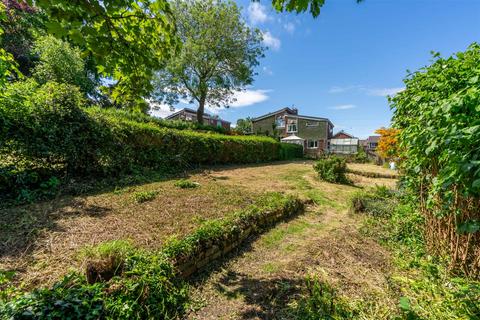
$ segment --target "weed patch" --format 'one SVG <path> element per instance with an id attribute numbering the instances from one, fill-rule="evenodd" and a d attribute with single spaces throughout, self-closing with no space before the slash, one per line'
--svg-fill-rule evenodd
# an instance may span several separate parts
<path id="1" fill-rule="evenodd" d="M 156 191 L 141 191 L 139 192 L 135 192 L 132 196 L 133 200 L 137 203 L 142 203 L 146 202 L 151 201 L 158 195 L 158 192 Z"/>
<path id="2" fill-rule="evenodd" d="M 182 179 L 177 181 L 173 184 L 177 187 L 183 189 L 191 189 L 199 187 L 201 185 L 197 182 L 194 182 L 187 179 Z"/>

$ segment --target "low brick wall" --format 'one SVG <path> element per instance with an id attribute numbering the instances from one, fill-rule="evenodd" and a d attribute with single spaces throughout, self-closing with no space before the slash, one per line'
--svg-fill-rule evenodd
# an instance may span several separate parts
<path id="1" fill-rule="evenodd" d="M 297 199 L 293 205 L 286 208 L 282 208 L 275 211 L 262 213 L 262 215 L 248 221 L 239 221 L 238 230 L 230 235 L 226 236 L 222 239 L 211 240 L 202 243 L 198 243 L 196 247 L 192 253 L 188 255 L 181 255 L 173 258 L 173 263 L 181 277 L 186 278 L 190 276 L 196 272 L 201 270 L 211 263 L 224 256 L 236 248 L 242 245 L 250 236 L 259 234 L 267 228 L 280 221 L 304 211 L 305 202 Z"/>

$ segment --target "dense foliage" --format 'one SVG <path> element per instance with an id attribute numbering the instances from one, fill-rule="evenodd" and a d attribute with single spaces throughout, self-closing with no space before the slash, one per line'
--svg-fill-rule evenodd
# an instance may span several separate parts
<path id="1" fill-rule="evenodd" d="M 238 119 L 236 123 L 235 131 L 236 131 L 243 134 L 251 134 L 252 132 L 252 119 L 249 117 L 244 118 L 246 119 Z"/>
<path id="2" fill-rule="evenodd" d="M 69 177 L 102 176 L 116 176 L 144 168 L 174 171 L 202 164 L 251 163 L 278 160 L 298 156 L 298 149 L 293 149 L 267 137 L 247 136 L 232 136 L 188 130 L 179 130 L 167 128 L 184 125 L 154 119 L 148 116 L 94 108 L 85 108 L 83 97 L 77 87 L 51 82 L 40 85 L 33 80 L 12 84 L 0 101 L 0 182 L 0 193 L 16 196 L 22 195 L 24 189 L 48 187 L 48 183 L 58 184 L 58 180 Z"/>
<path id="3" fill-rule="evenodd" d="M 452 261 L 452 266 L 473 276 L 480 276 L 480 217 L 478 208 L 480 207 L 480 67 L 480 45 L 472 44 L 467 50 L 448 58 L 441 58 L 438 54 L 431 65 L 409 75 L 405 80 L 406 89 L 391 99 L 391 105 L 394 111 L 393 126 L 401 131 L 399 135 L 400 156 L 403 160 L 401 168 L 405 175 L 404 183 L 418 198 L 422 212 L 426 217 L 427 224 L 426 231 L 429 247 L 439 254 L 449 254 Z"/>
<path id="4" fill-rule="evenodd" d="M 478 319 L 480 315 L 480 282 L 461 277 L 452 276 L 448 269 L 448 262 L 442 259 L 428 254 L 426 238 L 424 233 L 425 217 L 412 202 L 411 196 L 402 192 L 388 190 L 384 187 L 378 187 L 372 190 L 359 191 L 352 199 L 351 205 L 354 212 L 369 215 L 361 230 L 367 235 L 376 238 L 391 251 L 395 268 L 391 278 L 391 284 L 394 297 L 398 302 L 397 306 L 391 306 L 390 299 L 375 299 L 376 306 L 384 304 L 390 309 L 389 314 L 392 319 Z M 361 307 L 360 312 L 368 312 L 368 308 Z"/>
<path id="5" fill-rule="evenodd" d="M 197 230 L 182 239 L 171 239 L 160 252 L 147 252 L 133 248 L 128 242 L 120 241 L 102 244 L 96 248 L 86 248 L 83 254 L 96 262 L 100 259 L 108 259 L 114 257 L 117 262 L 122 264 L 122 268 L 115 268 L 115 274 L 111 279 L 90 284 L 84 276 L 74 273 L 70 274 L 50 288 L 36 289 L 32 293 L 24 294 L 10 288 L 10 295 L 0 295 L 0 319 L 27 319 L 31 318 L 50 319 L 175 319 L 180 317 L 185 310 L 188 299 L 188 286 L 179 276 L 174 263 L 185 257 L 193 257 L 212 245 L 242 232 L 247 228 L 260 229 L 262 219 L 272 212 L 278 212 L 280 216 L 289 216 L 303 208 L 303 203 L 294 197 L 271 193 L 259 198 L 257 202 L 242 210 L 218 220 L 205 221 Z"/>
<path id="6" fill-rule="evenodd" d="M 399 156 L 398 143 L 398 136 L 401 130 L 394 128 L 380 128 L 374 132 L 380 135 L 380 136 L 376 150 L 377 153 L 382 157 L 386 159 L 394 159 Z"/>
<path id="7" fill-rule="evenodd" d="M 242 89 L 253 82 L 254 69 L 258 64 L 258 58 L 264 55 L 260 30 L 251 28 L 242 20 L 240 8 L 233 1 L 195 0 L 180 0 L 173 2 L 172 9 L 175 16 L 176 31 L 182 43 L 180 52 L 169 59 L 166 67 L 159 72 L 155 84 L 158 98 L 170 104 L 176 104 L 181 98 L 198 104 L 197 121 L 202 124 L 205 105 L 212 107 L 224 107 L 234 100 L 233 96 L 234 92 Z"/>
<path id="8" fill-rule="evenodd" d="M 169 4 L 164 0 L 108 0 L 82 1 L 56 0 L 34 1 L 28 0 L 33 3 L 47 15 L 48 19 L 46 26 L 49 33 L 59 38 L 67 39 L 81 48 L 86 54 L 91 56 L 98 71 L 105 76 L 113 77 L 117 82 L 114 87 L 111 96 L 115 101 L 120 103 L 124 106 L 132 108 L 138 106 L 140 100 L 148 96 L 151 90 L 151 80 L 154 72 L 160 69 L 177 46 L 178 42 Z"/>
<path id="9" fill-rule="evenodd" d="M 337 183 L 348 184 L 349 181 L 346 175 L 347 171 L 346 159 L 341 157 L 333 156 L 324 157 L 315 162 L 314 166 L 314 170 L 318 173 L 320 179 L 329 182 L 333 183 Z"/>

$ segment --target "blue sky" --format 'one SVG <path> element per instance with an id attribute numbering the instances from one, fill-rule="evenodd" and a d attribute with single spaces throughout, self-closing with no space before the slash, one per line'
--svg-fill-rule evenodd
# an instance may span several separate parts
<path id="1" fill-rule="evenodd" d="M 221 117 L 234 123 L 239 118 L 260 115 L 287 106 L 296 106 L 301 114 L 329 118 L 335 124 L 335 131 L 344 130 L 360 137 L 366 137 L 379 127 L 389 125 L 391 114 L 386 96 L 402 89 L 406 70 L 415 70 L 430 63 L 430 50 L 438 51 L 444 56 L 466 49 L 469 44 L 480 39 L 480 0 L 366 0 L 359 5 L 353 0 L 327 0 L 319 17 L 314 20 L 308 13 L 298 14 L 277 13 L 273 11 L 269 0 L 261 0 L 258 4 L 247 0 L 236 0 L 243 9 L 246 22 L 264 31 L 264 40 L 269 49 L 260 62 L 254 84 L 241 94 L 231 108 L 215 111 Z"/>

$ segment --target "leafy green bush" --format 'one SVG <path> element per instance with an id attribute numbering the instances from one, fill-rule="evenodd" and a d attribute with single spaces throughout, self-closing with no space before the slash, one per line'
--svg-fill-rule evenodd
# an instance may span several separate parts
<path id="1" fill-rule="evenodd" d="M 370 161 L 364 148 L 360 147 L 359 146 L 358 152 L 351 158 L 351 162 L 356 163 L 367 163 Z"/>
<path id="2" fill-rule="evenodd" d="M 135 202 L 140 203 L 141 203 L 153 200 L 157 196 L 158 192 L 156 191 L 138 191 L 140 192 L 135 192 L 132 196 Z"/>
<path id="3" fill-rule="evenodd" d="M 176 181 L 174 184 L 176 187 L 184 189 L 196 188 L 200 186 L 200 184 L 196 182 L 191 181 L 187 179 L 183 179 Z"/>
<path id="4" fill-rule="evenodd" d="M 328 182 L 335 183 L 349 184 L 350 182 L 346 176 L 347 170 L 346 159 L 335 156 L 330 156 L 319 159 L 314 165 L 314 169 L 318 174 L 320 179 Z"/>
<path id="5" fill-rule="evenodd" d="M 393 126 L 400 130 L 399 139 L 401 163 L 400 170 L 405 174 L 404 183 L 412 193 L 418 196 L 416 200 L 426 219 L 431 253 L 441 256 L 446 254 L 450 255 L 452 269 L 463 270 L 469 274 L 480 278 L 480 265 L 478 261 L 478 253 L 480 249 L 480 230 L 478 223 L 480 216 L 478 208 L 480 203 L 480 88 L 480 44 L 474 43 L 464 52 L 460 52 L 448 58 L 443 58 L 436 53 L 432 64 L 408 75 L 404 81 L 406 88 L 390 99 L 390 104 L 394 111 Z"/>
<path id="6" fill-rule="evenodd" d="M 288 143 L 280 143 L 280 159 L 283 160 L 295 159 L 299 159 L 303 157 L 303 147 L 300 145 Z"/>

